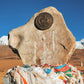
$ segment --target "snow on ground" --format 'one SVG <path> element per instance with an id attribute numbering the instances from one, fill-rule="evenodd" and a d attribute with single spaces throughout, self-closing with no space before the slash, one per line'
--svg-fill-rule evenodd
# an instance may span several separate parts
<path id="1" fill-rule="evenodd" d="M 8 45 L 8 36 L 2 36 L 0 39 L 0 44 L 3 45 Z"/>
<path id="2" fill-rule="evenodd" d="M 80 40 L 82 41 L 76 41 L 76 49 L 84 49 L 84 39 Z"/>

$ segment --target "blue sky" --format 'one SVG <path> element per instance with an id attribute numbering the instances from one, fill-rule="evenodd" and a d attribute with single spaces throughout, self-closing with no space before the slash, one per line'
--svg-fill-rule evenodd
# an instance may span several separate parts
<path id="1" fill-rule="evenodd" d="M 0 37 L 4 35 L 8 35 L 8 32 L 15 28 L 16 28 L 23 25 L 28 22 L 28 21 L 35 13 L 40 11 L 42 9 L 47 7 L 52 6 L 58 9 L 58 11 L 60 11 L 62 13 L 65 20 L 66 24 L 71 32 L 72 32 L 75 37 L 77 41 L 82 39 L 83 37 L 84 39 L 84 0 L 0 0 Z"/>

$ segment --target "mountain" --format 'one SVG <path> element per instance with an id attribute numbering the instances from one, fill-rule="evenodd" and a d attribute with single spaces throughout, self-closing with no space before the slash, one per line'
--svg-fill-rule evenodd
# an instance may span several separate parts
<path id="1" fill-rule="evenodd" d="M 82 41 L 76 41 L 76 49 L 84 49 L 84 39 L 80 40 Z"/>
<path id="2" fill-rule="evenodd" d="M 76 49 L 72 56 L 71 55 L 71 60 L 70 58 L 69 63 L 73 64 L 75 66 L 84 66 L 84 49 Z"/>
<path id="3" fill-rule="evenodd" d="M 0 45 L 8 45 L 8 36 L 2 36 L 0 39 Z M 84 39 L 80 40 L 82 41 L 76 41 L 76 49 L 84 49 Z"/>
<path id="4" fill-rule="evenodd" d="M 0 39 L 0 45 L 8 45 L 8 36 L 2 36 Z"/>

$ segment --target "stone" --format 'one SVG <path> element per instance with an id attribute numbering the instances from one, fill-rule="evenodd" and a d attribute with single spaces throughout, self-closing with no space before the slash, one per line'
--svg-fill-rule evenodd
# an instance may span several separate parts
<path id="1" fill-rule="evenodd" d="M 34 15 L 26 24 L 22 26 L 12 30 L 12 31 L 9 32 L 9 47 L 10 45 L 13 50 L 15 50 L 13 49 L 17 50 L 23 62 L 23 64 L 29 64 L 27 65 L 36 64 L 64 64 L 68 63 L 68 62 L 70 59 L 72 55 L 75 50 L 75 38 L 71 32 L 67 27 L 64 20 L 62 15 L 56 8 L 52 7 L 48 7 L 44 9 Z"/>

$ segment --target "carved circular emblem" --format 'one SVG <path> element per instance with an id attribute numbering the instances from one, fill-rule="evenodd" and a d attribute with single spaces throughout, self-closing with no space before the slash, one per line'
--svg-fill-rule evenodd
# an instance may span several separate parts
<path id="1" fill-rule="evenodd" d="M 37 29 L 41 30 L 45 30 L 50 28 L 51 27 L 53 23 L 53 19 L 52 15 L 46 12 L 42 13 L 41 13 L 35 18 L 35 22 L 34 22 Z"/>

